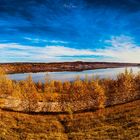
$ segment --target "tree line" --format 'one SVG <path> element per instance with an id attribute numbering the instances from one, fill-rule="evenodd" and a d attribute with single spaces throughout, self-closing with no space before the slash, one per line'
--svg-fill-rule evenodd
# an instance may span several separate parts
<path id="1" fill-rule="evenodd" d="M 78 101 L 83 100 L 93 99 L 96 100 L 96 104 L 99 108 L 103 108 L 110 105 L 117 104 L 117 102 L 124 103 L 140 98 L 140 73 L 135 74 L 134 75 L 132 69 L 130 72 L 126 69 L 124 73 L 120 73 L 117 77 L 116 79 L 106 78 L 105 79 L 93 78 L 89 80 L 87 76 L 86 75 L 84 80 L 82 80 L 78 76 L 75 81 L 72 82 L 68 81 L 63 82 L 61 81 L 57 81 L 51 80 L 50 76 L 46 73 L 45 82 L 43 83 L 39 80 L 36 84 L 33 80 L 31 75 L 30 75 L 25 79 L 27 80 L 16 81 L 9 79 L 2 69 L 0 69 L 0 97 L 5 97 L 11 96 L 23 100 L 23 104 L 25 103 L 24 107 L 25 106 L 27 106 L 27 110 L 31 111 L 31 108 L 35 108 L 36 107 L 36 103 L 40 101 L 59 101 L 61 102 L 70 101 L 72 102 L 78 100 Z"/>

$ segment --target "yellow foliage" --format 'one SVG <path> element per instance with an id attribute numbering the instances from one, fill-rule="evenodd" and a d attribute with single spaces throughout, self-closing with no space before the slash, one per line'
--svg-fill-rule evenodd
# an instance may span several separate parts
<path id="1" fill-rule="evenodd" d="M 34 82 L 31 75 L 28 76 L 26 80 L 21 81 L 17 82 L 11 80 L 4 74 L 3 70 L 0 69 L 0 95 L 13 96 L 17 98 L 20 98 L 27 101 L 25 105 L 23 103 L 23 106 L 28 106 L 29 110 L 31 110 L 31 107 L 35 107 L 37 104 L 37 102 L 40 98 L 42 96 L 41 93 L 47 93 L 52 96 L 52 100 L 58 99 L 58 95 L 61 93 L 61 98 L 62 100 L 62 97 L 64 102 L 66 98 L 69 100 L 77 100 L 83 99 L 87 97 L 96 101 L 99 108 L 103 108 L 105 107 L 107 102 L 113 102 L 117 103 L 121 101 L 122 99 L 122 103 L 140 97 L 140 72 L 136 75 L 134 75 L 132 71 L 129 72 L 126 68 L 125 72 L 118 75 L 116 80 L 110 79 L 103 79 L 95 78 L 89 81 L 87 76 L 86 75 L 85 80 L 80 80 L 80 77 L 77 77 L 75 81 L 71 82 L 67 81 L 63 83 L 60 81 L 49 80 L 51 79 L 47 73 L 44 84 L 40 81 L 37 83 Z M 57 97 L 53 98 L 55 95 L 55 93 L 57 93 Z M 48 97 L 47 95 L 46 98 Z"/>
<path id="2" fill-rule="evenodd" d="M 104 108 L 105 107 L 105 103 L 106 99 L 105 92 L 102 86 L 100 85 L 98 80 L 94 81 L 92 81 L 92 85 L 94 90 L 93 89 L 93 94 L 96 94 L 97 98 L 97 103 L 99 108 Z"/>
<path id="3" fill-rule="evenodd" d="M 5 71 L 0 67 L 0 76 L 1 76 L 5 75 Z"/>
<path id="4" fill-rule="evenodd" d="M 63 83 L 63 93 L 69 93 L 69 91 L 71 87 L 71 83 L 68 81 L 67 81 Z"/>

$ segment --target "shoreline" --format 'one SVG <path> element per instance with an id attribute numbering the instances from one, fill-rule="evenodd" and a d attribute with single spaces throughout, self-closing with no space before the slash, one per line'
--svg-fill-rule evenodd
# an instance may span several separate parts
<path id="1" fill-rule="evenodd" d="M 66 71 L 77 72 L 88 70 L 102 69 L 113 68 L 130 67 L 140 67 L 140 63 L 122 63 L 104 62 L 82 62 L 76 61 L 78 62 L 68 62 L 50 63 L 17 63 L 0 63 L 0 67 L 3 68 L 7 75 L 8 74 L 12 74 L 25 73 L 29 73 L 46 72 L 62 72 Z"/>

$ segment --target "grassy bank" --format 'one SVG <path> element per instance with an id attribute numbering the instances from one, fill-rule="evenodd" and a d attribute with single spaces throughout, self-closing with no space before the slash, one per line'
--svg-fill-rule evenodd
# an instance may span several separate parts
<path id="1" fill-rule="evenodd" d="M 104 140 L 139 140 L 140 138 L 140 100 L 138 100 L 133 102 L 104 109 L 93 112 L 88 112 L 78 113 L 70 115 L 63 114 L 51 115 L 32 115 L 15 112 L 11 112 L 0 110 L 0 139 L 3 140 L 32 140 L 30 139 L 37 140 L 69 140 L 67 139 L 76 140 Z"/>

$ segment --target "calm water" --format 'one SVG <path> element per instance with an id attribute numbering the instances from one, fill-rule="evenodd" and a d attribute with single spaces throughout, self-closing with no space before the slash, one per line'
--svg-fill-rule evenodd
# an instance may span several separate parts
<path id="1" fill-rule="evenodd" d="M 80 72 L 48 72 L 50 79 L 55 80 L 67 81 L 71 81 L 75 80 L 77 76 L 80 76 L 81 79 L 84 79 L 85 77 L 85 75 L 87 75 L 89 79 L 93 77 L 94 75 L 94 77 L 99 76 L 99 78 L 106 78 L 111 77 L 109 78 L 114 78 L 120 73 L 124 72 L 125 70 L 125 68 L 106 68 L 108 69 L 104 69 L 88 70 Z M 44 82 L 45 76 L 48 73 L 46 72 L 37 72 L 39 73 L 29 73 L 15 74 L 11 74 L 7 75 L 10 76 L 8 77 L 14 80 L 22 80 L 26 79 L 26 77 L 30 74 L 32 75 L 34 81 L 36 82 L 40 80 L 43 82 Z M 129 67 L 127 68 L 128 70 L 132 69 L 134 73 L 136 73 L 140 71 L 140 67 Z"/>

